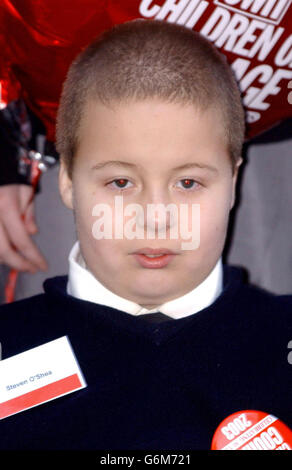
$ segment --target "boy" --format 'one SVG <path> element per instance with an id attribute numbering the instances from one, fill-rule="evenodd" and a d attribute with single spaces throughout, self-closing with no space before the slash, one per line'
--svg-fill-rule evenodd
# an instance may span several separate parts
<path id="1" fill-rule="evenodd" d="M 57 145 L 61 156 L 60 191 L 64 204 L 74 211 L 78 239 L 69 256 L 69 275 L 47 280 L 44 285 L 45 293 L 1 308 L 0 328 L 4 359 L 64 336 L 68 337 L 87 383 L 86 388 L 8 417 L 1 422 L 1 449 L 210 449 L 213 435 L 222 420 L 233 413 L 248 409 L 271 413 L 292 427 L 291 392 L 291 366 L 287 359 L 287 346 L 292 337 L 290 296 L 277 297 L 245 284 L 240 269 L 221 265 L 221 256 L 226 235 L 229 213 L 234 204 L 236 182 L 244 133 L 244 116 L 236 83 L 224 59 L 204 38 L 182 27 L 162 22 L 137 20 L 116 27 L 89 46 L 72 65 L 65 83 L 58 116 Z M 126 209 L 122 228 L 127 228 L 134 206 L 137 214 L 132 230 L 113 234 L 109 229 L 117 226 L 120 214 L 115 207 L 121 200 Z M 175 228 L 177 212 L 181 229 L 192 230 L 193 249 L 184 249 L 185 231 L 171 237 L 171 229 Z M 172 205 L 166 217 L 148 216 L 148 204 Z M 100 207 L 108 215 L 99 224 Z"/>

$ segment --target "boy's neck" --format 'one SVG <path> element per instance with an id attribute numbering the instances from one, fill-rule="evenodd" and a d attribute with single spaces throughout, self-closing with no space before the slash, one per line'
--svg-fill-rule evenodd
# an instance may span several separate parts
<path id="1" fill-rule="evenodd" d="M 76 242 L 71 251 L 69 257 L 69 273 L 67 289 L 67 293 L 74 297 L 91 302 L 108 306 L 136 316 L 149 313 L 154 313 L 158 311 L 176 319 L 181 318 L 195 313 L 211 305 L 221 293 L 223 288 L 223 270 L 221 257 L 218 261 L 213 269 L 202 283 L 186 294 L 158 305 L 156 304 L 138 304 L 125 298 L 119 296 L 107 288 L 97 279 L 93 275 L 90 271 L 86 269 L 86 265 L 80 251 L 79 242 Z"/>

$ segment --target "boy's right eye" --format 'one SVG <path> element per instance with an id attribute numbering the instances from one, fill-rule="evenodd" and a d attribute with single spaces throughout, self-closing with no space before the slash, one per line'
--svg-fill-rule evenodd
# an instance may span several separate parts
<path id="1" fill-rule="evenodd" d="M 113 187 L 113 189 L 124 189 L 129 181 L 128 179 L 122 178 L 118 178 L 108 183 L 108 185 Z M 116 186 L 115 184 L 116 182 Z"/>

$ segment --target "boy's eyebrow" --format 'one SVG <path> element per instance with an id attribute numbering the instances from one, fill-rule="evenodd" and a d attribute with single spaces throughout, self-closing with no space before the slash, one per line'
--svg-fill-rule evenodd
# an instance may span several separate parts
<path id="1" fill-rule="evenodd" d="M 98 170 L 103 168 L 106 166 L 118 165 L 119 166 L 137 167 L 138 166 L 132 163 L 116 160 L 112 160 L 110 161 L 103 161 L 99 163 L 94 165 L 91 169 L 94 170 Z"/>
<path id="2" fill-rule="evenodd" d="M 188 164 L 181 165 L 175 168 L 174 169 L 174 170 L 178 170 L 191 168 L 198 167 L 196 168 L 206 169 L 211 171 L 215 173 L 218 173 L 218 169 L 215 167 L 210 165 L 197 163 L 186 163 Z"/>
<path id="3" fill-rule="evenodd" d="M 103 161 L 99 163 L 94 165 L 91 169 L 94 170 L 98 170 L 103 168 L 106 166 L 112 166 L 114 165 L 132 167 L 140 167 L 140 165 L 138 165 L 131 163 L 123 161 L 115 160 L 112 160 L 108 161 Z M 193 168 L 195 167 L 209 170 L 215 173 L 218 173 L 218 169 L 210 165 L 197 163 L 187 163 L 174 168 L 173 171 L 175 170 L 179 170 Z"/>

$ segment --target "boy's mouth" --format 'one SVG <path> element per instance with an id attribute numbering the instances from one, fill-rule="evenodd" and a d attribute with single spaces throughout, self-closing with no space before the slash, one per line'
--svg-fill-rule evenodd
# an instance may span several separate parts
<path id="1" fill-rule="evenodd" d="M 168 265 L 177 253 L 174 252 L 168 249 L 161 248 L 155 249 L 147 248 L 143 248 L 133 253 L 135 258 L 140 265 L 145 268 L 162 268 Z"/>

